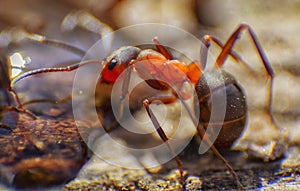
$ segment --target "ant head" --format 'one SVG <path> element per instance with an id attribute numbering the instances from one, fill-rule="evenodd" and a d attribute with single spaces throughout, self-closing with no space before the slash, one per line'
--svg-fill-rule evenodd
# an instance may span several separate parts
<path id="1" fill-rule="evenodd" d="M 102 71 L 102 78 L 101 80 L 107 83 L 114 83 L 122 72 L 127 68 L 131 60 L 136 59 L 137 55 L 139 54 L 141 50 L 139 48 L 131 46 L 124 46 L 114 51 L 106 58 L 105 65 Z"/>

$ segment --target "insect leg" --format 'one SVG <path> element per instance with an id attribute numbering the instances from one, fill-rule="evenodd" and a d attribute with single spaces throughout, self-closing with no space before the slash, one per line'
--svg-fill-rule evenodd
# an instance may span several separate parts
<path id="1" fill-rule="evenodd" d="M 5 101 L 6 107 L 4 107 L 4 109 L 8 110 L 9 109 L 13 109 L 27 114 L 34 119 L 36 119 L 36 116 L 34 114 L 27 110 L 23 108 L 18 95 L 12 88 L 10 84 L 9 85 L 7 89 L 8 90 L 4 90 L 3 94 Z M 11 105 L 13 105 L 13 101 L 10 96 L 9 94 L 10 92 L 12 96 L 17 106 L 16 108 Z M 0 108 L 0 110 L 3 109 L 3 108 Z"/>
<path id="2" fill-rule="evenodd" d="M 60 41 L 47 39 L 45 36 L 39 34 L 31 33 L 28 32 L 21 28 L 13 28 L 11 29 L 2 31 L 0 35 L 0 37 L 3 37 L 3 39 L 6 39 L 5 44 L 0 39 L 0 45 L 4 46 L 8 46 L 11 43 L 20 43 L 20 41 L 25 40 L 29 40 L 37 43 L 46 44 L 52 46 L 58 47 L 69 51 L 74 53 L 82 57 L 86 54 L 86 52 L 76 47 Z"/>
<path id="3" fill-rule="evenodd" d="M 273 96 L 272 94 L 273 90 L 274 78 L 275 75 L 273 70 L 260 44 L 256 35 L 253 30 L 250 26 L 245 24 L 241 24 L 233 33 L 229 38 L 225 44 L 221 52 L 216 61 L 216 65 L 217 67 L 221 67 L 224 63 L 227 57 L 230 53 L 231 52 L 234 45 L 238 39 L 241 33 L 245 30 L 250 34 L 251 39 L 253 42 L 255 46 L 255 48 L 259 55 L 259 57 L 264 66 L 265 69 L 270 79 L 270 81 L 268 93 L 267 98 L 268 96 L 267 104 L 268 102 L 268 111 L 271 121 L 275 126 L 277 128 L 274 118 L 272 114 L 272 100 Z"/>
<path id="4" fill-rule="evenodd" d="M 248 31 L 258 53 L 259 53 L 260 57 L 261 60 L 269 76 L 270 75 L 272 78 L 274 75 L 274 73 L 272 68 L 258 40 L 258 39 L 253 30 L 250 26 L 245 24 L 241 24 L 233 33 L 229 38 L 225 44 L 223 48 L 216 61 L 216 65 L 220 67 L 223 65 L 227 57 L 230 53 L 237 40 L 239 39 L 241 32 L 245 31 L 244 30 Z"/>
<path id="5" fill-rule="evenodd" d="M 33 100 L 22 103 L 23 108 L 25 105 L 29 105 L 35 103 L 45 103 L 60 104 L 65 103 L 72 99 L 72 95 L 69 95 L 59 100 L 42 99 Z"/>
<path id="6" fill-rule="evenodd" d="M 0 128 L 5 129 L 7 133 L 8 130 L 8 133 L 14 132 L 13 131 L 12 127 L 9 126 L 0 122 Z M 1 132 L 0 135 L 1 137 Z"/>
<path id="7" fill-rule="evenodd" d="M 83 28 L 91 32 L 98 34 L 102 37 L 112 32 L 113 31 L 111 27 L 110 27 L 106 24 L 102 22 L 91 14 L 86 11 L 76 11 L 68 14 L 64 19 L 61 25 L 62 30 L 68 31 L 73 29 L 78 26 Z"/>
<path id="8" fill-rule="evenodd" d="M 168 60 L 170 60 L 174 59 L 173 55 L 164 47 L 166 46 L 164 46 L 159 42 L 157 37 L 156 36 L 153 40 L 153 42 L 155 45 L 158 51 L 159 52 L 165 56 Z"/>
<path id="9" fill-rule="evenodd" d="M 203 141 L 205 141 L 207 145 L 209 145 L 214 154 L 223 162 L 229 171 L 233 178 L 236 182 L 239 188 L 242 189 L 243 187 L 243 186 L 240 182 L 238 176 L 231 165 L 228 162 L 221 154 L 216 148 L 211 141 L 209 137 L 209 135 L 207 135 L 202 122 L 200 121 L 198 122 L 194 116 L 186 103 L 180 94 L 177 94 L 178 98 L 181 102 L 188 113 L 189 116 L 192 120 L 196 128 L 198 133 Z"/>
<path id="10" fill-rule="evenodd" d="M 36 118 L 34 114 L 25 109 L 23 109 L 23 105 L 21 103 L 19 98 L 17 94 L 13 89 L 12 86 L 14 85 L 21 80 L 30 76 L 31 76 L 44 73 L 59 72 L 70 72 L 82 66 L 90 64 L 102 64 L 102 62 L 97 60 L 90 60 L 83 62 L 74 64 L 66 67 L 56 68 L 43 68 L 30 71 L 24 73 L 19 76 L 18 76 L 12 80 L 10 88 L 8 90 L 13 93 L 15 98 L 18 105 L 18 109 L 19 111 L 27 113 L 35 118 Z M 30 101 L 29 103 L 26 104 L 30 104 Z M 65 99 L 68 100 L 68 98 Z M 48 101 L 51 102 L 51 101 L 52 100 Z"/>
<path id="11" fill-rule="evenodd" d="M 64 19 L 61 25 L 62 30 L 67 31 L 73 30 L 77 26 L 96 34 L 99 34 L 102 39 L 105 48 L 109 53 L 111 50 L 111 46 L 113 39 L 113 31 L 111 27 L 106 24 L 102 22 L 91 14 L 86 11 L 78 11 L 70 13 L 64 18 Z"/>
<path id="12" fill-rule="evenodd" d="M 219 48 L 223 49 L 224 47 L 224 45 L 220 40 L 213 36 L 209 35 L 205 35 L 202 39 L 202 41 L 200 53 L 200 63 L 205 67 L 203 68 L 204 70 L 207 63 L 208 50 L 212 43 L 216 44 Z M 235 60 L 235 62 L 243 64 L 246 68 L 252 72 L 254 72 L 242 58 L 240 55 L 235 52 L 236 51 L 230 50 L 232 51 L 228 54 Z"/>
<path id="13" fill-rule="evenodd" d="M 127 95 L 128 97 L 128 93 L 130 81 L 131 75 L 133 68 L 134 68 L 132 64 L 133 64 L 134 60 L 132 60 L 129 65 L 128 68 L 123 72 L 125 72 L 125 76 L 123 80 L 122 90 L 121 91 L 120 102 L 118 114 L 117 118 L 120 119 L 122 119 L 124 110 L 124 102 Z"/>
<path id="14" fill-rule="evenodd" d="M 164 142 L 167 146 L 169 150 L 174 158 L 178 166 L 181 177 L 181 180 L 184 181 L 183 172 L 183 167 L 182 163 L 177 155 L 171 146 L 168 141 L 169 140 L 167 136 L 159 123 L 153 112 L 150 107 L 151 103 L 157 100 L 162 102 L 163 103 L 168 104 L 166 103 L 171 103 L 177 100 L 178 99 L 174 96 L 166 97 L 160 97 L 156 96 L 158 97 L 152 97 L 144 100 L 143 103 L 148 115 L 152 122 L 157 132 L 160 137 Z"/>

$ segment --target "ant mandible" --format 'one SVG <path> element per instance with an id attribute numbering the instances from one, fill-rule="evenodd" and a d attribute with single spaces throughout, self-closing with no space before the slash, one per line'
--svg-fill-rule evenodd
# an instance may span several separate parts
<path id="1" fill-rule="evenodd" d="M 172 96 L 164 97 L 157 96 L 148 98 L 142 102 L 157 132 L 162 140 L 167 144 L 177 163 L 181 176 L 183 176 L 183 167 L 181 162 L 167 141 L 169 140 L 150 107 L 151 103 L 157 100 L 165 104 L 173 103 L 179 99 L 183 104 L 194 124 L 202 140 L 206 142 L 217 157 L 222 160 L 230 172 L 240 188 L 243 188 L 236 173 L 228 162 L 219 152 L 217 148 L 221 145 L 229 146 L 239 137 L 245 126 L 247 114 L 247 110 L 246 99 L 242 88 L 230 74 L 222 70 L 220 74 L 213 71 L 204 72 L 207 58 L 207 51 L 212 42 L 219 46 L 222 50 L 215 63 L 215 68 L 222 68 L 227 57 L 231 56 L 238 62 L 243 62 L 239 55 L 233 51 L 233 47 L 242 32 L 246 31 L 249 33 L 265 69 L 270 79 L 268 95 L 268 111 L 270 120 L 276 127 L 272 113 L 272 93 L 274 77 L 274 72 L 253 30 L 249 25 L 241 24 L 231 35 L 225 44 L 222 44 L 217 38 L 207 35 L 202 38 L 202 43 L 200 63 L 193 62 L 188 65 L 183 62 L 174 59 L 172 54 L 155 38 L 153 40 L 157 50 L 150 49 L 142 50 L 140 48 L 132 46 L 121 47 L 113 52 L 103 61 L 88 61 L 66 67 L 58 68 L 45 68 L 39 69 L 25 73 L 14 80 L 14 84 L 20 80 L 29 76 L 42 73 L 72 71 L 84 65 L 96 63 L 104 65 L 101 74 L 100 83 L 107 83 L 112 84 L 116 81 L 120 74 L 126 70 L 125 79 L 123 83 L 121 101 L 123 100 L 128 93 L 128 88 L 131 74 L 134 68 L 139 76 L 146 81 L 148 85 L 157 90 L 172 90 Z M 210 119 L 204 116 L 211 116 L 202 112 L 211 112 L 208 100 L 210 95 L 203 90 L 211 88 L 213 94 L 218 87 L 208 87 L 209 81 L 213 81 L 217 78 L 223 80 L 230 95 L 226 97 L 228 104 L 227 105 L 225 119 L 223 122 L 221 133 L 217 139 L 216 143 L 212 143 L 205 131 L 206 124 Z M 195 89 L 199 99 L 199 104 L 202 110 L 200 114 L 200 119 L 196 120 L 192 114 L 191 109 L 185 104 L 184 100 L 188 99 L 191 95 L 187 95 L 184 93 L 178 93 L 182 88 L 184 82 L 190 82 L 195 85 Z M 232 133 L 226 133 L 226 131 L 234 132 Z M 226 134 L 225 137 L 222 133 Z M 226 136 L 232 134 L 232 136 Z"/>

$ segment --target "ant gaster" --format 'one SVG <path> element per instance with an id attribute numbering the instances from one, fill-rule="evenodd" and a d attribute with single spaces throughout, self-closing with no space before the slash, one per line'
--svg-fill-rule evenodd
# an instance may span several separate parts
<path id="1" fill-rule="evenodd" d="M 143 104 L 157 132 L 162 140 L 167 144 L 177 163 L 180 172 L 183 177 L 183 167 L 181 162 L 168 142 L 168 138 L 151 109 L 150 104 L 157 100 L 165 104 L 172 103 L 179 99 L 183 104 L 197 129 L 198 133 L 205 142 L 209 145 L 211 150 L 222 160 L 237 183 L 239 188 L 243 188 L 236 173 L 228 162 L 219 152 L 217 148 L 222 147 L 228 147 L 239 137 L 245 126 L 247 113 L 246 97 L 241 86 L 236 81 L 233 76 L 223 70 L 216 72 L 216 70 L 208 71 L 204 71 L 206 65 L 207 55 L 207 51 L 212 42 L 219 46 L 222 50 L 215 63 L 215 68 L 222 68 L 225 61 L 228 56 L 232 57 L 238 62 L 243 62 L 239 55 L 232 50 L 234 45 L 242 32 L 246 30 L 249 33 L 266 71 L 270 79 L 269 93 L 268 98 L 268 109 L 270 121 L 275 124 L 272 114 L 272 94 L 274 73 L 252 28 L 245 24 L 241 24 L 233 33 L 224 45 L 215 37 L 209 35 L 203 36 L 202 43 L 200 63 L 194 62 L 188 65 L 183 62 L 174 59 L 172 54 L 155 38 L 153 40 L 157 50 L 150 49 L 142 50 L 140 48 L 131 46 L 122 47 L 114 51 L 103 61 L 86 61 L 82 63 L 60 68 L 45 68 L 32 71 L 25 73 L 14 80 L 15 83 L 24 78 L 33 75 L 43 73 L 53 72 L 72 71 L 84 65 L 96 63 L 103 64 L 103 69 L 101 74 L 100 83 L 114 83 L 122 72 L 126 71 L 125 78 L 123 82 L 121 101 L 127 96 L 130 77 L 133 70 L 153 88 L 159 90 L 172 90 L 172 95 L 167 97 L 156 96 L 145 99 Z M 215 123 L 222 123 L 222 129 L 215 143 L 212 143 L 205 131 L 210 118 L 211 108 L 210 102 L 211 94 L 218 94 L 218 85 L 215 80 L 222 80 L 226 86 L 227 100 L 226 112 L 224 121 Z M 183 101 L 191 96 L 184 93 L 180 93 L 184 82 L 189 82 L 195 85 L 195 89 L 199 100 L 199 104 L 201 111 L 199 120 L 195 119 L 189 107 Z"/>

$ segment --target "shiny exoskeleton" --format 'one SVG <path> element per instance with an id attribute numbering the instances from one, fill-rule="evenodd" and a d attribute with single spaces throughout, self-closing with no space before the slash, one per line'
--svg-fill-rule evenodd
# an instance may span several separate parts
<path id="1" fill-rule="evenodd" d="M 217 71 L 215 70 L 204 73 L 195 85 L 195 88 L 197 95 L 199 103 L 196 107 L 200 107 L 200 116 L 199 120 L 203 123 L 205 129 L 208 125 L 212 126 L 222 124 L 222 128 L 217 138 L 213 144 L 218 148 L 228 148 L 232 146 L 233 142 L 237 140 L 240 136 L 246 124 L 247 108 L 246 97 L 243 90 L 241 86 L 232 75 L 227 72 L 223 70 Z M 224 85 L 226 96 L 225 115 L 223 121 L 211 121 L 212 107 L 212 99 L 221 100 L 223 95 L 222 89 Z M 214 115 L 218 115 L 218 113 L 214 113 Z"/>

